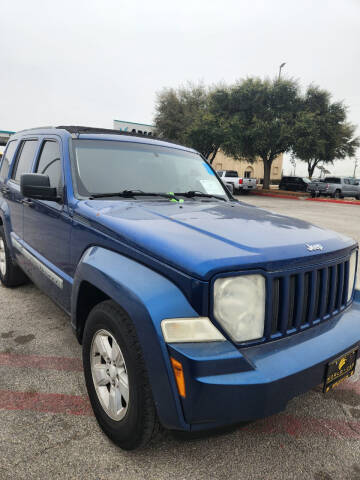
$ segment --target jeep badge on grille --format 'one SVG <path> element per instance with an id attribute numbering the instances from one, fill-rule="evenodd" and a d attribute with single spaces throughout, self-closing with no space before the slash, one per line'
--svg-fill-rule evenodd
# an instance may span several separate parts
<path id="1" fill-rule="evenodd" d="M 319 244 L 306 244 L 306 247 L 308 251 L 315 251 L 320 250 L 320 251 L 324 249 L 323 245 Z"/>

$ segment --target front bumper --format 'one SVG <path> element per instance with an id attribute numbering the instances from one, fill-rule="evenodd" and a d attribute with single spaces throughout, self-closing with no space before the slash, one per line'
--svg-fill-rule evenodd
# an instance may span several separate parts
<path id="1" fill-rule="evenodd" d="M 181 401 L 185 421 L 191 430 L 199 430 L 218 427 L 268 416 L 283 410 L 290 399 L 322 383 L 325 379 L 326 367 L 329 362 L 343 353 L 360 345 L 360 295 L 357 291 L 357 298 L 350 309 L 337 318 L 328 321 L 297 334 L 282 339 L 251 347 L 238 349 L 230 342 L 172 344 L 168 345 L 170 355 L 182 363 L 186 382 L 186 398 Z"/>

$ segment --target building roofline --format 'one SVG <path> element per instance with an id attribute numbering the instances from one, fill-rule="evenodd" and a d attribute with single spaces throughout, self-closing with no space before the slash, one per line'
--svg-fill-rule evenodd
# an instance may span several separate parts
<path id="1" fill-rule="evenodd" d="M 146 126 L 155 128 L 154 127 L 156 126 L 150 124 L 146 124 L 141 122 L 137 122 L 125 121 L 117 119 L 113 119 L 113 121 L 119 122 L 132 124 L 135 125 L 142 125 Z"/>

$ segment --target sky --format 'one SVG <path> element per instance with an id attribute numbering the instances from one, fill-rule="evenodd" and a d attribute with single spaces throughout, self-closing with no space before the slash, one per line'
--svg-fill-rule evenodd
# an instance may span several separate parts
<path id="1" fill-rule="evenodd" d="M 39 0 L 26 1 L 12 0 L 1 3 L 0 50 L 0 130 L 16 130 L 46 125 L 74 124 L 112 128 L 113 119 L 152 124 L 155 111 L 156 93 L 165 87 L 179 87 L 189 82 L 212 85 L 220 82 L 230 84 L 247 76 L 276 77 L 281 62 L 286 62 L 281 75 L 299 80 L 302 89 L 312 83 L 330 91 L 334 101 L 342 100 L 349 107 L 348 116 L 352 123 L 360 126 L 360 97 L 359 93 L 360 63 L 360 0 L 214 0 L 125 0 L 64 0 L 60 2 Z M 329 168 L 332 173 L 347 175 L 354 173 L 354 160 L 347 159 Z M 297 161 L 296 174 L 306 175 L 306 165 Z M 284 164 L 284 173 L 289 174 L 292 169 L 287 159 Z M 360 177 L 360 164 L 357 171 Z"/>

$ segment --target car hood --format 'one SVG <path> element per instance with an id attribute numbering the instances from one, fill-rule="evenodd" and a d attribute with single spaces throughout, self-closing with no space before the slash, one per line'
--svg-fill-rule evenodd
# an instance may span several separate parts
<path id="1" fill-rule="evenodd" d="M 106 229 L 120 241 L 157 259 L 198 278 L 207 279 L 217 272 L 251 268 L 278 269 L 283 264 L 289 267 L 289 260 L 294 268 L 298 263 L 319 262 L 354 245 L 354 241 L 340 234 L 314 226 L 304 221 L 284 216 L 239 202 L 203 201 L 191 200 L 180 203 L 164 201 L 87 200 L 79 202 L 75 212 L 88 218 L 95 228 Z M 310 251 L 308 245 L 320 244 L 324 249 Z"/>

